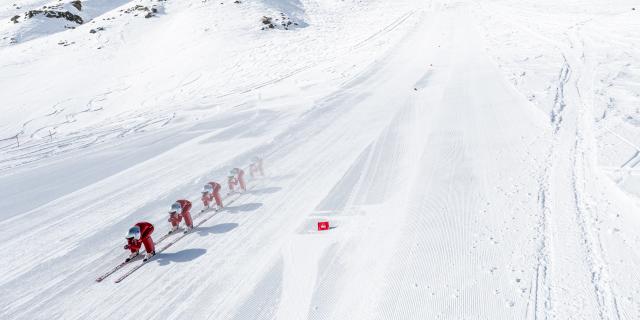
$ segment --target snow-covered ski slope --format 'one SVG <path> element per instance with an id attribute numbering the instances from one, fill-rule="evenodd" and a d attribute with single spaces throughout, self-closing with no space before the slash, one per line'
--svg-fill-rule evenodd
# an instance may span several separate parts
<path id="1" fill-rule="evenodd" d="M 640 149 L 640 9 L 631 1 L 416 1 L 252 0 L 208 2 L 84 1 L 81 25 L 40 16 L 25 20 L 23 12 L 51 4 L 37 0 L 0 5 L 0 270 L 0 319 L 640 319 L 640 214 L 638 169 Z M 124 234 L 138 220 L 154 223 L 156 239 L 169 230 L 166 210 L 175 199 L 188 198 L 199 212 L 199 191 L 210 179 L 223 182 L 231 167 L 246 166 L 254 155 L 263 156 L 267 177 L 250 180 L 251 190 L 118 284 L 112 282 L 132 267 L 128 266 L 98 284 L 94 279 L 126 258 Z M 263 15 L 291 23 L 264 30 Z M 334 228 L 318 233 L 316 222 L 329 220 Z M 134 6 L 157 6 L 153 17 L 144 18 L 147 11 Z"/>

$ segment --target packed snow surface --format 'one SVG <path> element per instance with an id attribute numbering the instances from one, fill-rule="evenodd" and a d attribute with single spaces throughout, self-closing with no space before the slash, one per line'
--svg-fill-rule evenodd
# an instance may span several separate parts
<path id="1" fill-rule="evenodd" d="M 640 3 L 633 1 L 570 1 L 254 0 L 230 1 L 20 0 L 0 2 L 0 319 L 640 319 Z M 208 220 L 118 284 L 113 281 L 141 261 L 134 262 L 98 284 L 95 279 L 125 259 L 124 247 L 127 229 L 140 220 L 155 224 L 155 240 L 169 230 L 167 209 L 176 199 L 191 199 L 196 222 Z M 218 213 L 201 211 L 200 190 L 208 180 L 224 183 L 231 167 L 246 167 L 254 155 L 264 157 L 265 177 L 249 179 L 249 191 L 224 198 L 235 201 Z M 331 230 L 317 231 L 318 221 L 329 221 Z"/>

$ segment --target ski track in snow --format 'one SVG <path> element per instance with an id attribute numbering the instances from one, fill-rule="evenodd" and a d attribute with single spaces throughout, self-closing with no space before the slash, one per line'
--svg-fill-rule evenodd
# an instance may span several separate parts
<path id="1" fill-rule="evenodd" d="M 558 48 L 562 55 L 563 65 L 559 72 L 550 120 L 554 128 L 555 135 L 548 159 L 548 165 L 556 171 L 551 177 L 558 181 L 571 181 L 569 190 L 570 194 L 555 197 L 548 190 L 548 178 L 543 178 L 544 185 L 541 199 L 548 204 L 550 196 L 557 202 L 562 202 L 569 198 L 573 198 L 573 207 L 570 211 L 575 212 L 575 220 L 567 221 L 565 217 L 547 222 L 557 225 L 551 227 L 568 232 L 574 232 L 582 254 L 582 259 L 569 259 L 575 268 L 575 261 L 583 261 L 589 273 L 584 285 L 592 287 L 595 311 L 578 310 L 579 306 L 572 306 L 573 310 L 567 312 L 567 302 L 555 302 L 556 310 L 547 310 L 543 316 L 558 314 L 564 317 L 583 311 L 582 317 L 592 317 L 611 319 L 620 319 L 621 315 L 617 296 L 611 284 L 609 264 L 605 258 L 604 248 L 601 237 L 593 232 L 599 222 L 593 211 L 593 199 L 585 194 L 589 184 L 587 179 L 593 179 L 592 171 L 585 169 L 585 163 L 590 157 L 585 150 L 589 145 L 585 142 L 592 129 L 585 117 L 590 114 L 587 102 L 581 94 L 583 81 L 589 86 L 590 82 L 581 80 L 590 77 L 588 68 L 582 68 L 577 72 L 570 66 L 585 64 L 590 57 L 584 51 L 584 41 L 576 41 L 572 38 L 579 36 L 579 29 L 594 19 L 585 19 L 568 28 L 570 32 L 565 33 L 568 42 L 567 46 L 552 40 L 529 29 L 525 30 L 550 46 Z M 545 285 L 556 293 L 558 287 L 577 287 L 575 279 L 565 285 L 554 283 L 553 279 Z M 571 179 L 558 179 L 558 173 L 565 176 L 567 164 L 571 166 Z M 556 267 L 556 277 L 565 277 L 559 275 L 570 265 Z M 546 272 L 549 265 L 548 256 L 545 252 L 542 256 Z M 548 305 L 554 300 L 563 301 L 557 297 L 546 297 Z M 548 212 L 553 211 L 553 207 L 549 210 L 544 209 L 543 218 L 548 219 Z M 541 249 L 548 248 L 547 241 L 543 240 Z M 570 102 L 566 102 L 567 90 L 571 96 Z M 557 170 L 557 165 L 563 169 Z M 593 88 L 587 87 L 586 91 Z M 542 230 L 547 230 L 547 225 Z M 518 27 L 518 23 L 513 24 Z"/>

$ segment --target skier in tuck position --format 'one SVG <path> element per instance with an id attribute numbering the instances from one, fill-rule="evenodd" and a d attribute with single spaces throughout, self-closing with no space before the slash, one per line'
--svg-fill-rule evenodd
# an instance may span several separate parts
<path id="1" fill-rule="evenodd" d="M 154 226 L 150 223 L 146 222 L 137 222 L 134 226 L 130 228 L 128 233 L 126 237 L 127 243 L 124 247 L 125 250 L 130 250 L 131 254 L 126 260 L 126 262 L 130 261 L 139 254 L 139 251 L 142 246 L 144 246 L 146 253 L 143 261 L 147 261 L 151 256 L 155 255 L 155 246 L 153 241 L 151 235 L 154 230 Z"/>
<path id="2" fill-rule="evenodd" d="M 235 192 L 235 187 L 238 183 L 238 181 L 235 176 L 236 175 L 230 174 L 228 177 L 227 184 L 228 182 L 228 188 L 229 190 L 228 195 L 229 195 Z"/>
<path id="3" fill-rule="evenodd" d="M 182 220 L 184 218 L 187 229 L 183 233 L 187 233 L 193 229 L 193 222 L 190 214 L 190 210 L 192 206 L 191 202 L 187 200 L 178 200 L 173 204 L 171 206 L 169 212 L 170 216 L 168 220 L 171 224 L 172 228 L 169 232 L 170 234 L 178 230 L 179 224 Z"/>
<path id="4" fill-rule="evenodd" d="M 242 192 L 246 191 L 246 183 L 244 177 L 245 174 L 243 170 L 239 168 L 235 168 L 230 171 L 229 180 L 229 188 L 231 192 L 235 192 L 235 186 L 239 184 L 239 188 Z"/>
<path id="5" fill-rule="evenodd" d="M 214 199 L 216 204 L 215 211 L 222 209 L 223 207 L 222 201 L 220 195 L 221 185 L 216 182 L 209 182 L 203 187 L 202 196 L 202 202 L 206 209 L 209 209 L 211 203 Z"/>
<path id="6" fill-rule="evenodd" d="M 258 174 L 262 177 L 264 177 L 263 164 L 263 159 L 259 157 L 253 157 L 250 166 L 250 174 L 253 179 L 257 173 Z"/>

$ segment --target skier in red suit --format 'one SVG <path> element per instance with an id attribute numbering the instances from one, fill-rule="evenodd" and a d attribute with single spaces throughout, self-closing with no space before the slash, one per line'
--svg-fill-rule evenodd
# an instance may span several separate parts
<path id="1" fill-rule="evenodd" d="M 184 218 L 187 229 L 185 230 L 185 234 L 193 229 L 193 222 L 190 214 L 190 210 L 192 206 L 191 202 L 187 200 L 177 200 L 171 207 L 169 211 L 170 216 L 168 220 L 171 224 L 172 228 L 169 233 L 175 232 L 178 228 L 179 224 L 182 220 Z"/>
<path id="2" fill-rule="evenodd" d="M 222 201 L 220 195 L 221 185 L 216 182 L 209 182 L 203 187 L 202 196 L 203 205 L 208 209 L 210 204 L 214 199 L 216 203 L 216 210 L 223 208 Z"/>
<path id="3" fill-rule="evenodd" d="M 264 176 L 263 165 L 263 159 L 259 157 L 252 157 L 252 162 L 250 166 L 250 173 L 252 178 L 254 178 L 256 174 L 259 174 L 260 176 Z"/>
<path id="4" fill-rule="evenodd" d="M 230 181 L 229 186 L 231 191 L 234 191 L 233 186 L 235 186 L 235 184 L 239 184 L 241 192 L 242 191 L 246 191 L 246 184 L 244 176 L 245 174 L 243 170 L 239 168 L 235 168 L 231 170 L 229 180 Z M 235 178 L 235 182 L 233 185 L 231 184 L 232 176 Z"/>
<path id="5" fill-rule="evenodd" d="M 131 250 L 131 255 L 125 260 L 128 261 L 137 256 L 141 247 L 144 246 L 146 252 L 145 256 L 144 261 L 148 260 L 151 256 L 155 255 L 155 246 L 151 236 L 154 230 L 154 226 L 150 223 L 146 222 L 138 222 L 130 229 L 126 237 L 127 243 L 124 247 L 125 250 Z"/>
<path id="6" fill-rule="evenodd" d="M 229 194 L 235 192 L 235 187 L 238 183 L 238 181 L 235 176 L 236 175 L 229 174 L 227 183 L 228 181 Z"/>

